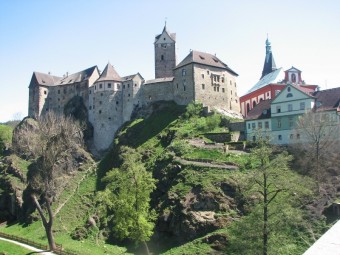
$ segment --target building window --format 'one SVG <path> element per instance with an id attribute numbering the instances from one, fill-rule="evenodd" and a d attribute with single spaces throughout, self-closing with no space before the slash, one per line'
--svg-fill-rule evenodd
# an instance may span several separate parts
<path id="1" fill-rule="evenodd" d="M 99 101 L 100 106 L 102 103 L 102 101 Z"/>
<path id="2" fill-rule="evenodd" d="M 92 106 L 89 106 L 89 110 L 93 109 L 92 108 Z"/>
<path id="3" fill-rule="evenodd" d="M 186 76 L 186 69 L 182 69 L 182 76 Z"/>
<path id="4" fill-rule="evenodd" d="M 277 127 L 280 128 L 281 128 L 281 119 L 278 119 L 277 122 Z"/>
<path id="5" fill-rule="evenodd" d="M 298 134 L 296 135 L 297 139 L 300 139 L 300 134 Z"/>
<path id="6" fill-rule="evenodd" d="M 202 78 L 204 79 L 204 74 L 202 74 Z"/>
<path id="7" fill-rule="evenodd" d="M 58 90 L 58 94 L 60 94 L 60 90 Z"/>
<path id="8" fill-rule="evenodd" d="M 305 102 L 300 102 L 300 110 L 305 110 Z"/>
<path id="9" fill-rule="evenodd" d="M 221 80 L 222 83 L 224 83 L 224 77 L 222 77 Z"/>
<path id="10" fill-rule="evenodd" d="M 102 89 L 102 84 L 99 84 L 99 88 Z"/>
<path id="11" fill-rule="evenodd" d="M 120 85 L 118 83 L 117 85 L 117 89 L 120 89 Z"/>
<path id="12" fill-rule="evenodd" d="M 276 106 L 276 111 L 277 113 L 281 113 L 281 106 Z"/>
<path id="13" fill-rule="evenodd" d="M 292 104 L 288 104 L 288 110 L 289 112 L 293 111 L 293 105 Z"/>
<path id="14" fill-rule="evenodd" d="M 131 84 L 127 84 L 128 89 L 130 86 L 129 85 Z"/>
<path id="15" fill-rule="evenodd" d="M 67 89 L 65 87 L 63 91 L 64 93 L 65 95 L 67 93 Z"/>
<path id="16" fill-rule="evenodd" d="M 290 134 L 290 138 L 291 140 L 295 137 L 294 136 L 293 134 Z"/>
<path id="17" fill-rule="evenodd" d="M 258 129 L 262 129 L 262 122 L 258 122 Z"/>
<path id="18" fill-rule="evenodd" d="M 164 55 L 161 55 L 161 59 L 163 62 L 164 58 Z"/>
<path id="19" fill-rule="evenodd" d="M 108 88 L 111 88 L 111 83 L 108 83 Z"/>
<path id="20" fill-rule="evenodd" d="M 269 121 L 265 121 L 265 128 L 268 129 L 269 129 Z"/>
<path id="21" fill-rule="evenodd" d="M 249 122 L 248 125 L 248 129 L 252 128 L 251 127 Z"/>
<path id="22" fill-rule="evenodd" d="M 101 96 L 103 96 L 103 93 L 101 93 Z"/>
<path id="23" fill-rule="evenodd" d="M 214 85 L 214 91 L 216 91 L 216 87 Z"/>
<path id="24" fill-rule="evenodd" d="M 96 89 L 96 84 L 95 86 L 95 91 Z"/>
<path id="25" fill-rule="evenodd" d="M 130 97 L 130 93 L 129 92 L 128 97 Z"/>
<path id="26" fill-rule="evenodd" d="M 289 97 L 293 97 L 293 94 L 292 93 L 288 93 L 286 97 L 288 98 Z"/>
<path id="27" fill-rule="evenodd" d="M 137 87 L 137 84 L 135 82 L 134 86 Z"/>
<path id="28" fill-rule="evenodd" d="M 288 87 L 287 90 L 289 93 L 291 91 L 291 87 Z"/>
<path id="29" fill-rule="evenodd" d="M 293 123 L 294 125 L 293 121 L 293 117 L 292 117 L 287 118 L 289 119 L 289 126 L 292 127 L 293 127 Z"/>
<path id="30" fill-rule="evenodd" d="M 207 72 L 208 76 L 210 73 L 208 69 Z"/>
<path id="31" fill-rule="evenodd" d="M 236 87 L 237 85 L 235 81 L 234 85 L 236 89 Z"/>
<path id="32" fill-rule="evenodd" d="M 252 129 L 255 129 L 256 128 L 255 123 L 252 123 Z"/>
<path id="33" fill-rule="evenodd" d="M 92 94 L 92 92 L 93 91 L 89 90 L 89 94 Z"/>
<path id="34" fill-rule="evenodd" d="M 225 93 L 225 88 L 222 88 L 222 92 Z"/>
<path id="35" fill-rule="evenodd" d="M 183 86 L 183 91 L 186 91 L 186 86 Z"/>
<path id="36" fill-rule="evenodd" d="M 178 83 L 176 85 L 178 90 Z"/>
<path id="37" fill-rule="evenodd" d="M 282 135 L 278 135 L 278 140 L 282 141 L 280 140 L 282 140 Z"/>
<path id="38" fill-rule="evenodd" d="M 219 92 L 219 87 L 217 87 L 217 92 Z"/>
<path id="39" fill-rule="evenodd" d="M 103 113 L 101 112 L 103 111 L 99 110 L 99 114 Z"/>
<path id="40" fill-rule="evenodd" d="M 256 140 L 256 136 L 253 136 L 252 139 L 253 142 L 257 141 Z"/>
<path id="41" fill-rule="evenodd" d="M 205 88 L 205 84 L 202 84 L 202 90 L 206 89 Z"/>

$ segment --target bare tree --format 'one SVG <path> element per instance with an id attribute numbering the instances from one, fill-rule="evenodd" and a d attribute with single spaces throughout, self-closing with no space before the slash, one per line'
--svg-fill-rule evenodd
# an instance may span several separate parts
<path id="1" fill-rule="evenodd" d="M 297 122 L 297 127 L 296 132 L 301 134 L 301 137 L 299 145 L 307 153 L 305 153 L 309 167 L 313 174 L 318 180 L 322 180 L 322 171 L 321 167 L 325 159 L 329 158 L 329 156 L 335 147 L 340 138 L 340 128 L 339 123 L 336 116 L 326 112 L 319 112 L 309 111 L 299 118 Z"/>
<path id="2" fill-rule="evenodd" d="M 53 236 L 52 229 L 54 218 L 54 214 L 51 207 L 53 201 L 58 191 L 58 178 L 70 171 L 72 167 L 68 164 L 66 168 L 64 163 L 71 157 L 72 151 L 82 145 L 83 141 L 82 132 L 78 124 L 68 117 L 58 116 L 52 113 L 49 113 L 35 121 L 31 119 L 27 119 L 21 123 L 15 131 L 15 139 L 14 144 L 16 148 L 28 156 L 33 159 L 34 165 L 30 170 L 27 177 L 28 183 L 28 190 L 30 191 L 31 197 L 41 217 L 46 233 L 50 249 L 55 250 L 56 246 Z"/>

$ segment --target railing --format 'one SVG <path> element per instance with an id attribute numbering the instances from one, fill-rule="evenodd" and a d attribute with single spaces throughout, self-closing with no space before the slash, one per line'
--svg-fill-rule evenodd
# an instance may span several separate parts
<path id="1" fill-rule="evenodd" d="M 49 250 L 49 249 L 48 245 L 44 245 L 40 243 L 35 242 L 28 239 L 12 235 L 0 232 L 0 237 L 1 237 L 16 241 L 29 245 L 42 250 Z M 72 252 L 68 251 L 64 251 L 62 245 L 58 244 L 56 244 L 56 249 L 52 252 L 59 255 L 77 255 L 77 253 Z"/>

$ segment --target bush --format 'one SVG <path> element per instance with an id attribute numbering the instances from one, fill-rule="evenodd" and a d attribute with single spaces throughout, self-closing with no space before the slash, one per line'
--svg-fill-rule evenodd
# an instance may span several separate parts
<path id="1" fill-rule="evenodd" d="M 181 140 L 176 140 L 171 143 L 172 144 L 168 147 L 169 149 L 169 150 L 173 151 L 177 156 L 181 156 L 185 154 L 190 153 L 192 149 L 190 145 L 189 145 L 187 141 Z"/>
<path id="2" fill-rule="evenodd" d="M 197 117 L 202 116 L 203 112 L 203 104 L 201 103 L 191 103 L 186 107 L 186 111 L 184 115 L 187 119 L 191 117 Z"/>

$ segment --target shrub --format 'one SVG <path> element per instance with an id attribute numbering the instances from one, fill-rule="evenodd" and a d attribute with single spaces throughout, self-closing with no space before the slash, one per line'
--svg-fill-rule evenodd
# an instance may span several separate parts
<path id="1" fill-rule="evenodd" d="M 168 147 L 169 149 L 169 150 L 173 151 L 177 156 L 181 156 L 185 154 L 190 153 L 192 149 L 190 145 L 189 145 L 187 141 L 183 140 L 176 140 L 171 143 L 172 144 Z"/>

